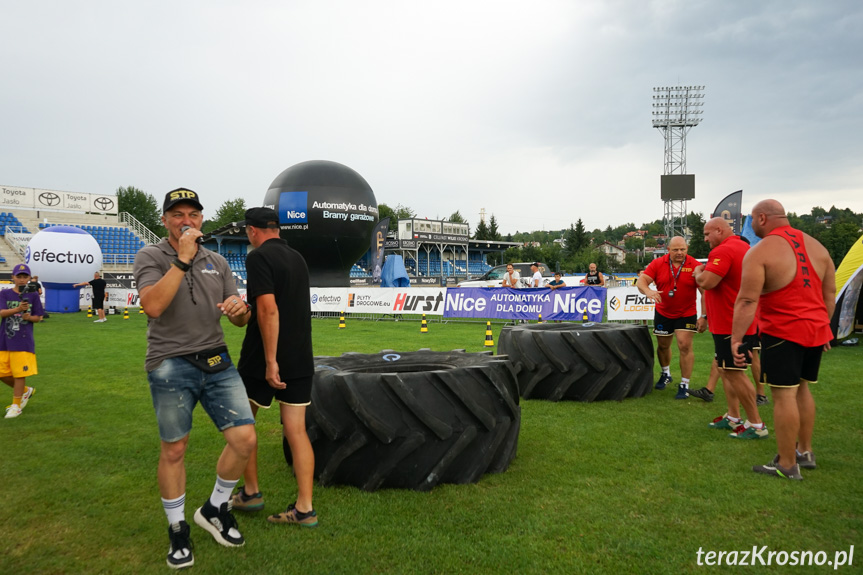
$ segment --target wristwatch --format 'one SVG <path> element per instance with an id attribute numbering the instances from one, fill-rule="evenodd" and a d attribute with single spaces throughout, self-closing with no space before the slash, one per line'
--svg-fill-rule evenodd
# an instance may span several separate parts
<path id="1" fill-rule="evenodd" d="M 699 317 L 706 319 L 709 317 L 706 315 L 702 315 Z"/>

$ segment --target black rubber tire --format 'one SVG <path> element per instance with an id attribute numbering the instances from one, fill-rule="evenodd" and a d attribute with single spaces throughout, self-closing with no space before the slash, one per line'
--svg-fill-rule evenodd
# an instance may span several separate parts
<path id="1" fill-rule="evenodd" d="M 498 473 L 506 470 L 516 454 L 520 420 L 518 385 L 512 364 L 505 358 L 484 353 L 418 351 L 402 353 L 387 350 L 378 354 L 345 354 L 340 357 L 317 357 L 311 405 L 307 410 L 307 427 L 315 455 L 315 476 L 321 485 L 353 485 L 369 491 L 385 488 L 403 488 L 426 491 L 441 483 L 474 483 L 485 473 Z M 283 445 L 286 461 L 291 464 L 290 450 L 285 439 Z"/>
<path id="2" fill-rule="evenodd" d="M 567 400 L 586 402 L 642 397 L 652 391 L 654 355 L 653 341 L 647 326 L 623 324 L 577 323 L 544 323 L 504 327 L 499 337 L 498 352 L 509 357 L 515 367 L 521 396 L 526 399 Z"/>

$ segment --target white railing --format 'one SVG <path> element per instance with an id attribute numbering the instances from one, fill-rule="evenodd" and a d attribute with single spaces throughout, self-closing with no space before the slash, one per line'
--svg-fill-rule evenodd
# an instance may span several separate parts
<path id="1" fill-rule="evenodd" d="M 9 246 L 21 257 L 23 258 L 25 254 L 27 246 L 32 238 L 33 234 L 23 232 L 24 226 L 6 226 L 4 238 Z"/>
<path id="2" fill-rule="evenodd" d="M 121 212 L 119 215 L 119 220 L 120 222 L 128 225 L 138 236 L 142 238 L 145 243 L 150 244 L 158 243 L 161 239 L 139 221 L 127 212 Z"/>

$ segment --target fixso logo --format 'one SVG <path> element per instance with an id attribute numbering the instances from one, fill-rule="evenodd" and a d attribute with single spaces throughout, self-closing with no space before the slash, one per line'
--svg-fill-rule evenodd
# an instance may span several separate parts
<path id="1" fill-rule="evenodd" d="M 280 224 L 308 223 L 308 191 L 295 191 L 293 192 L 281 192 L 279 199 L 279 206 L 278 211 L 280 220 Z"/>

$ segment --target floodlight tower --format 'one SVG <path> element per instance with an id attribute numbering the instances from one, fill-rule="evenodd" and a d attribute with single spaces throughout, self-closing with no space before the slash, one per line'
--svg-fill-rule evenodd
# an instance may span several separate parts
<path id="1" fill-rule="evenodd" d="M 686 174 L 686 137 L 689 130 L 701 122 L 702 110 L 705 86 L 671 86 L 654 88 L 653 103 L 653 127 L 662 129 L 664 138 L 664 169 L 661 181 L 661 197 L 664 202 L 664 221 L 665 233 L 670 238 L 678 234 L 689 239 L 686 232 L 687 200 L 694 199 L 694 175 Z"/>

